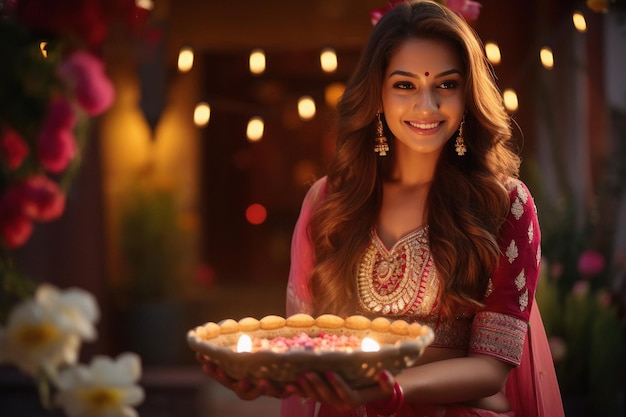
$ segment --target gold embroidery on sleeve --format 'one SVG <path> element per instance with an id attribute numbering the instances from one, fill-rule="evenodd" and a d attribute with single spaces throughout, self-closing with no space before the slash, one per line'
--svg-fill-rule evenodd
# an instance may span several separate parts
<path id="1" fill-rule="evenodd" d="M 473 323 L 469 349 L 470 352 L 485 354 L 499 358 L 505 361 L 516 365 L 520 365 L 527 327 L 527 323 L 519 318 L 505 314 L 487 311 L 476 313 Z"/>

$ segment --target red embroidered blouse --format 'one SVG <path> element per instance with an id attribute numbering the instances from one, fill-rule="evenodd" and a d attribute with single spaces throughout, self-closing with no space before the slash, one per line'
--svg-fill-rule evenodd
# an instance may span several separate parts
<path id="1" fill-rule="evenodd" d="M 500 232 L 499 239 L 501 255 L 497 271 L 490 280 L 484 299 L 485 308 L 477 313 L 445 320 L 438 312 L 439 282 L 428 245 L 428 226 L 418 229 L 404 236 L 390 249 L 385 248 L 373 229 L 371 243 L 362 256 L 358 276 L 358 289 L 361 309 L 364 314 L 399 317 L 429 325 L 434 330 L 435 338 L 432 346 L 466 350 L 470 352 L 493 356 L 514 365 L 520 364 L 526 331 L 539 272 L 540 256 L 540 232 L 533 200 L 526 186 L 519 180 L 511 179 L 508 184 L 511 206 L 510 212 Z M 305 254 L 304 263 L 292 263 L 288 293 L 288 312 L 311 312 L 310 300 L 305 279 L 293 279 L 307 274 L 312 266 L 312 254 Z M 315 185 L 307 198 L 317 199 L 325 179 Z M 301 237 L 294 235 L 294 239 L 307 237 L 305 232 Z"/>

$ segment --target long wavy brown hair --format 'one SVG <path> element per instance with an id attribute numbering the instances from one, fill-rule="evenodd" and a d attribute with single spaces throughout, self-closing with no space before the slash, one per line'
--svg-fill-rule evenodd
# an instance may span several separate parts
<path id="1" fill-rule="evenodd" d="M 315 255 L 315 265 L 310 282 L 315 314 L 332 313 L 345 316 L 359 311 L 356 278 L 361 255 L 370 242 L 372 229 L 381 205 L 383 181 L 389 177 L 394 158 L 381 158 L 373 151 L 375 132 L 375 114 L 380 107 L 383 78 L 392 55 L 405 40 L 413 38 L 444 40 L 453 46 L 459 55 L 464 70 L 466 106 L 464 137 L 468 152 L 461 158 L 454 151 L 454 140 L 448 140 L 439 160 L 427 202 L 427 216 L 430 250 L 440 279 L 443 314 L 457 314 L 462 310 L 478 307 L 500 256 L 497 234 L 510 208 L 508 193 L 503 184 L 506 178 L 518 175 L 520 160 L 510 145 L 511 135 L 511 120 L 503 107 L 501 94 L 496 84 L 492 69 L 485 56 L 483 46 L 473 29 L 461 18 L 443 6 L 431 1 L 409 1 L 393 8 L 376 24 L 355 71 L 349 81 L 338 107 L 338 137 L 335 154 L 328 171 L 327 194 L 313 215 L 309 228 Z M 394 137 L 385 126 L 391 154 L 394 152 Z"/>

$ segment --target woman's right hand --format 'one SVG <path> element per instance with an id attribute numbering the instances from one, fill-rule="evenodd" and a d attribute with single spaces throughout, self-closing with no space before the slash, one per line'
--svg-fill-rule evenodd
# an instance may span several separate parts
<path id="1" fill-rule="evenodd" d="M 263 396 L 283 399 L 295 394 L 299 393 L 299 389 L 293 385 L 288 385 L 283 388 L 265 379 L 254 382 L 248 379 L 237 380 L 232 378 L 225 373 L 223 369 L 219 367 L 208 359 L 205 355 L 197 354 L 197 359 L 202 365 L 203 372 L 213 378 L 220 384 L 234 392 L 241 400 L 253 400 Z"/>

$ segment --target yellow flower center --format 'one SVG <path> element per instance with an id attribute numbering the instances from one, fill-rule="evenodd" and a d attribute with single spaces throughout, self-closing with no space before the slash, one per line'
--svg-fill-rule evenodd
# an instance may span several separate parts
<path id="1" fill-rule="evenodd" d="M 52 340 L 58 337 L 58 329 L 54 326 L 48 323 L 39 324 L 25 325 L 19 328 L 16 333 L 17 339 L 21 345 L 31 348 L 35 348 L 40 347 L 48 343 Z"/>
<path id="2" fill-rule="evenodd" d="M 121 396 L 119 391 L 111 388 L 104 388 L 100 387 L 98 388 L 94 388 L 83 391 L 82 395 L 86 403 L 90 405 L 91 408 L 97 409 L 101 409 L 109 407 L 115 407 L 119 405 Z"/>

